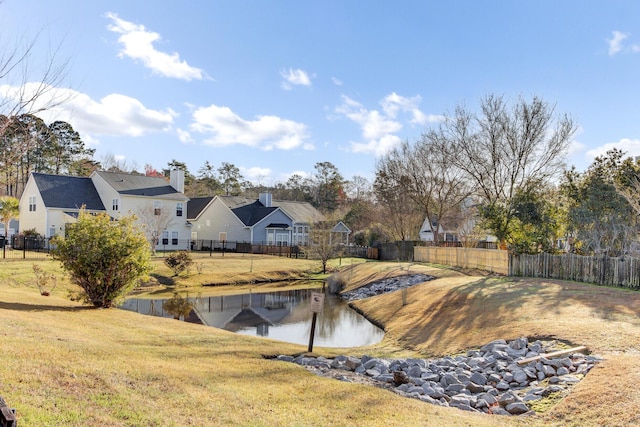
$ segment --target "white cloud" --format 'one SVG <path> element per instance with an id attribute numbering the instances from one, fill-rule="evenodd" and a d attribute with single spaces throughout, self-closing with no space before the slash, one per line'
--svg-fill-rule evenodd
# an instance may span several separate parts
<path id="1" fill-rule="evenodd" d="M 97 142 L 94 138 L 100 135 L 122 135 L 138 137 L 151 132 L 168 131 L 171 127 L 176 113 L 169 109 L 165 111 L 154 110 L 146 108 L 139 100 L 120 94 L 109 94 L 98 101 L 91 99 L 88 95 L 70 89 L 52 88 L 46 90 L 46 97 L 36 99 L 30 109 L 36 112 L 48 104 L 51 99 L 65 101 L 54 107 L 38 112 L 38 116 L 48 123 L 58 120 L 66 121 L 87 140 Z M 0 86 L 0 97 L 6 99 L 13 100 L 22 93 L 29 95 L 41 87 L 40 83 L 29 83 L 20 88 L 7 85 Z"/>
<path id="2" fill-rule="evenodd" d="M 334 84 L 334 85 L 338 86 L 342 86 L 343 84 L 344 83 L 340 80 L 334 77 L 331 78 L 331 79 Z"/>
<path id="3" fill-rule="evenodd" d="M 640 139 L 632 139 L 624 138 L 617 142 L 608 143 L 598 147 L 591 149 L 586 152 L 586 156 L 592 161 L 595 157 L 603 155 L 608 151 L 615 148 L 625 152 L 627 156 L 635 157 L 636 156 L 640 156 Z"/>
<path id="4" fill-rule="evenodd" d="M 421 111 L 418 107 L 422 99 L 420 95 L 417 95 L 413 97 L 404 97 L 393 92 L 380 102 L 385 112 L 389 117 L 396 118 L 399 112 L 405 112 L 411 117 L 408 123 L 419 125 L 425 125 L 429 123 L 435 123 L 444 120 L 444 116 L 440 115 L 428 115 Z"/>
<path id="5" fill-rule="evenodd" d="M 239 167 L 240 171 L 244 178 L 252 182 L 259 184 L 264 184 L 265 180 L 269 180 L 273 171 L 269 168 L 255 167 L 248 167 L 250 168 L 243 167 Z"/>
<path id="6" fill-rule="evenodd" d="M 445 116 L 441 115 L 426 114 L 421 111 L 416 109 L 412 111 L 412 118 L 410 121 L 410 123 L 418 125 L 424 125 L 432 123 L 437 123 L 441 122 L 445 120 Z"/>
<path id="7" fill-rule="evenodd" d="M 402 119 L 408 124 L 421 125 L 441 121 L 443 116 L 427 115 L 418 108 L 422 98 L 418 95 L 413 97 L 404 97 L 394 92 L 379 101 L 383 111 L 366 109 L 362 104 L 346 96 L 342 95 L 342 104 L 335 108 L 334 112 L 353 121 L 359 125 L 365 142 L 350 142 L 352 152 L 371 153 L 377 156 L 381 156 L 401 143 L 401 138 L 395 135 L 403 129 Z"/>
<path id="8" fill-rule="evenodd" d="M 608 52 L 610 56 L 614 56 L 622 50 L 622 42 L 628 38 L 628 34 L 623 33 L 619 31 L 613 31 L 613 36 L 611 39 L 607 39 L 609 46 Z"/>
<path id="9" fill-rule="evenodd" d="M 154 43 L 161 40 L 161 36 L 157 33 L 149 31 L 142 25 L 135 24 L 121 19 L 115 13 L 107 13 L 105 16 L 114 22 L 106 27 L 111 31 L 120 34 L 118 41 L 123 47 L 119 53 L 119 57 L 129 57 L 135 60 L 140 60 L 145 66 L 154 72 L 163 76 L 173 78 L 189 81 L 194 79 L 199 80 L 206 78 L 206 73 L 201 69 L 191 66 L 185 61 L 180 59 L 179 53 L 166 53 L 158 50 L 154 47 Z"/>
<path id="10" fill-rule="evenodd" d="M 389 134 L 390 135 L 385 135 L 378 139 L 369 141 L 365 143 L 351 141 L 351 151 L 355 153 L 372 153 L 377 156 L 382 156 L 400 144 L 402 141 L 398 136 Z"/>
<path id="11" fill-rule="evenodd" d="M 189 132 L 183 129 L 176 129 L 176 131 L 178 138 L 181 142 L 187 144 L 192 143 L 195 141 L 194 140 Z"/>
<path id="12" fill-rule="evenodd" d="M 421 101 L 421 97 L 418 95 L 414 97 L 410 98 L 404 97 L 397 94 L 394 92 L 384 98 L 380 103 L 382 106 L 385 113 L 391 117 L 395 118 L 399 110 L 406 111 L 410 111 L 415 110 Z"/>
<path id="13" fill-rule="evenodd" d="M 336 108 L 336 112 L 340 113 L 360 125 L 362 132 L 364 138 L 368 140 L 377 139 L 381 138 L 387 134 L 396 132 L 402 129 L 402 124 L 382 114 L 376 110 L 368 110 L 359 103 L 350 98 L 343 96 L 343 104 Z"/>
<path id="14" fill-rule="evenodd" d="M 212 105 L 208 107 L 200 107 L 193 112 L 193 123 L 189 126 L 192 131 L 211 136 L 205 140 L 205 143 L 215 146 L 227 146 L 237 144 L 259 148 L 266 151 L 274 149 L 289 150 L 302 146 L 306 148 L 308 135 L 306 125 L 274 116 L 259 116 L 254 120 L 246 120 L 238 116 L 228 107 Z"/>
<path id="15" fill-rule="evenodd" d="M 283 89 L 287 90 L 291 90 L 293 85 L 307 86 L 311 86 L 311 80 L 308 74 L 304 71 L 300 69 L 294 69 L 290 68 L 287 70 L 281 70 L 280 74 L 284 80 L 282 84 Z"/>

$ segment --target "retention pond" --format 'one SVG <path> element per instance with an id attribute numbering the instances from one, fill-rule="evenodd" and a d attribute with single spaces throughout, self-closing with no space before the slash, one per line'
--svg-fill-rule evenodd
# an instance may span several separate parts
<path id="1" fill-rule="evenodd" d="M 223 329 L 241 334 L 269 338 L 303 345 L 309 342 L 312 321 L 311 304 L 311 294 L 321 290 L 304 289 L 277 292 L 249 293 L 235 295 L 187 297 L 182 299 L 178 304 L 168 304 L 169 299 L 128 299 L 120 308 L 143 314 L 182 319 L 186 321 Z M 323 309 L 317 316 L 314 345 L 328 347 L 348 347 L 365 346 L 379 342 L 384 337 L 384 332 L 350 307 L 346 302 L 336 295 L 325 294 Z M 181 307 L 178 314 L 175 309 L 176 305 Z"/>

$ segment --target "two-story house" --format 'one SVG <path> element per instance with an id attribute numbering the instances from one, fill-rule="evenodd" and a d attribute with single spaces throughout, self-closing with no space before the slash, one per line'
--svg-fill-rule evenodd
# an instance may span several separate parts
<path id="1" fill-rule="evenodd" d="M 189 199 L 184 194 L 184 171 L 172 171 L 169 183 L 163 178 L 101 171 L 94 171 L 89 178 L 35 173 L 31 174 L 20 201 L 20 230 L 33 229 L 45 237 L 50 237 L 64 233 L 65 225 L 74 221 L 83 206 L 88 212 L 105 212 L 115 220 L 124 215 L 135 214 L 147 230 L 158 228 L 158 247 L 170 250 L 188 249 L 191 229 L 186 217 L 186 206 Z"/>

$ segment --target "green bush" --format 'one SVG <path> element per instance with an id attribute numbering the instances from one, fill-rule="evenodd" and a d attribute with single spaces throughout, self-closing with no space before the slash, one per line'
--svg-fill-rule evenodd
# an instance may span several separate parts
<path id="1" fill-rule="evenodd" d="M 164 263 L 173 271 L 175 276 L 177 276 L 181 273 L 189 268 L 193 263 L 191 256 L 187 251 L 180 251 L 171 254 L 165 258 Z"/>
<path id="2" fill-rule="evenodd" d="M 66 236 L 57 236 L 53 239 L 52 252 L 54 258 L 60 261 L 66 271 L 70 273 L 72 281 L 80 286 L 85 294 L 85 300 L 95 307 L 110 307 L 114 305 L 138 284 L 139 280 L 147 275 L 150 270 L 150 247 L 145 235 L 137 225 L 135 216 L 127 216 L 114 221 L 105 213 L 94 215 L 88 213 L 83 209 L 79 214 L 77 222 L 66 226 Z"/>

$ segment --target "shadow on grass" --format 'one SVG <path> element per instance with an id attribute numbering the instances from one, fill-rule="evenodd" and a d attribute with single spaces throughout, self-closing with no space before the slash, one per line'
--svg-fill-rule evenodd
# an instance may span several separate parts
<path id="1" fill-rule="evenodd" d="M 616 320 L 623 319 L 633 323 L 640 315 L 640 292 L 581 283 L 539 279 L 525 279 L 488 277 L 474 282 L 453 287 L 445 292 L 444 296 L 433 299 L 421 299 L 422 307 L 414 311 L 416 321 L 405 335 L 408 343 L 412 346 L 430 342 L 448 341 L 453 336 L 464 336 L 475 330 L 478 336 L 486 332 L 486 337 L 472 337 L 473 341 L 488 342 L 486 338 L 499 328 L 509 330 L 510 323 L 518 322 L 531 322 L 532 328 L 537 325 L 537 320 L 560 318 L 566 319 L 569 315 L 565 309 L 585 307 L 589 310 L 592 316 L 604 320 Z"/>
<path id="2" fill-rule="evenodd" d="M 159 274 L 155 273 L 151 273 L 151 276 L 157 280 L 160 284 L 168 286 L 172 286 L 175 285 L 175 281 L 173 277 L 169 277 Z"/>
<path id="3" fill-rule="evenodd" d="M 41 304 L 10 303 L 0 302 L 0 310 L 28 311 L 50 311 L 73 312 L 77 312 L 89 310 L 94 310 L 95 308 L 91 306 L 61 306 Z"/>

